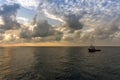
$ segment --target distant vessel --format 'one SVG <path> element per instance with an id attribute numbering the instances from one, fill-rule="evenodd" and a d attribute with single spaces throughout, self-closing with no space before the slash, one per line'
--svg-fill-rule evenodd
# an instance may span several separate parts
<path id="1" fill-rule="evenodd" d="M 95 43 L 95 40 L 93 36 L 91 38 L 91 46 L 89 46 L 88 50 L 89 52 L 93 52 L 102 51 L 100 49 L 96 49 L 95 46 L 92 45 Z"/>
<path id="2" fill-rule="evenodd" d="M 91 45 L 88 49 L 89 52 L 93 52 L 102 51 L 100 49 L 96 49 L 95 46 Z"/>

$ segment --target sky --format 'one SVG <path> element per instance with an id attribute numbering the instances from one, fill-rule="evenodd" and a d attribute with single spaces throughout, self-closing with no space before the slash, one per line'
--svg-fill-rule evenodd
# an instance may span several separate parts
<path id="1" fill-rule="evenodd" d="M 120 0 L 0 0 L 0 43 L 6 43 L 4 44 L 13 43 L 37 43 L 42 42 L 40 43 L 48 42 L 54 45 L 58 45 L 55 43 L 61 44 L 65 44 L 61 42 L 65 42 L 72 45 L 74 44 L 79 45 L 87 44 L 88 45 L 92 43 L 98 45 L 114 45 L 119 46 L 120 44 Z"/>

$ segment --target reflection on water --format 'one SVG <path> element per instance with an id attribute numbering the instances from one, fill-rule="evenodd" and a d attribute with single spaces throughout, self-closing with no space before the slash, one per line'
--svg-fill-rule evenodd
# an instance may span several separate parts
<path id="1" fill-rule="evenodd" d="M 1 80 L 6 80 L 5 78 L 9 78 L 7 80 L 13 80 L 13 78 L 15 78 L 17 73 L 22 73 L 26 70 L 30 68 L 29 67 L 32 65 L 33 61 L 32 63 L 33 59 L 33 54 L 28 54 L 31 53 L 32 53 L 33 50 L 31 49 L 28 50 L 26 47 L 26 49 L 22 48 L 2 48 L 1 50 L 0 57 L 1 55 L 0 60 L 1 64 L 0 67 L 1 77 L 2 75 L 1 79 L 2 78 Z"/>
<path id="2" fill-rule="evenodd" d="M 6 74 L 6 75 L 10 73 L 11 69 L 10 71 L 10 65 L 9 67 L 10 63 L 9 65 L 11 59 L 9 53 L 10 49 L 9 48 L 5 48 L 4 50 L 3 48 L 4 53 L 5 54 L 1 55 L 0 59 L 1 57 L 0 61 L 1 65 L 0 66 L 2 66 L 0 69 L 1 70 L 1 74 L 2 76 L 0 77 L 1 79 L 5 76 L 2 75 Z"/>
<path id="3" fill-rule="evenodd" d="M 95 53 L 92 54 L 88 52 L 86 47 L 16 47 L 8 48 L 10 47 L 6 48 L 0 48 L 0 80 L 119 80 L 120 78 L 120 62 L 119 64 L 120 57 L 119 59 L 120 55 L 118 51 L 119 49 L 120 48 L 106 47 L 102 47 L 100 48 L 104 51 Z"/>

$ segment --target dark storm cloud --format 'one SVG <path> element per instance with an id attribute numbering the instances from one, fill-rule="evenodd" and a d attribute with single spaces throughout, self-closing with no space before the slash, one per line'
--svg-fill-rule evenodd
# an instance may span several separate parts
<path id="1" fill-rule="evenodd" d="M 66 19 L 64 19 L 66 22 L 68 27 L 74 30 L 81 29 L 83 28 L 83 23 L 82 23 L 79 21 L 81 17 L 80 16 L 72 15 L 68 15 L 64 17 Z"/>
<path id="2" fill-rule="evenodd" d="M 21 38 L 30 39 L 32 36 L 32 31 L 30 31 L 28 27 L 25 27 L 21 28 L 21 30 L 19 36 Z"/>
<path id="3" fill-rule="evenodd" d="M 7 30 L 12 29 L 16 29 L 20 27 L 20 25 L 16 20 L 16 18 L 17 10 L 21 7 L 17 4 L 13 4 L 11 5 L 5 4 L 1 6 L 0 7 L 0 15 L 2 18 L 4 22 L 4 25 L 0 25 L 0 29 Z"/>
<path id="4" fill-rule="evenodd" d="M 36 37 L 45 37 L 53 34 L 52 29 L 51 30 L 52 26 L 49 24 L 48 23 L 45 19 L 45 21 L 40 21 L 36 24 L 38 25 L 34 27 L 33 31 L 33 35 L 31 36 Z"/>

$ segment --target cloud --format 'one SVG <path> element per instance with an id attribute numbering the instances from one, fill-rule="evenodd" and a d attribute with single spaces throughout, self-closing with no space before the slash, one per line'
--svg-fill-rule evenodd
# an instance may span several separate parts
<path id="1" fill-rule="evenodd" d="M 4 36 L 2 35 L 0 35 L 0 43 L 4 38 Z"/>
<path id="2" fill-rule="evenodd" d="M 69 26 L 69 28 L 74 30 L 81 29 L 82 29 L 83 25 L 84 24 L 80 22 L 80 20 L 84 15 L 85 14 L 87 13 L 85 11 L 77 11 L 78 9 L 77 6 L 74 8 L 69 6 L 71 5 L 71 2 L 69 2 L 65 4 L 65 1 L 59 1 L 61 0 L 56 1 L 52 0 L 51 1 L 45 0 L 44 2 L 43 0 L 39 6 L 37 11 L 40 11 L 44 13 L 42 14 L 44 14 L 48 17 L 52 19 L 53 19 L 57 20 L 66 24 L 68 28 Z M 77 9 L 74 9 L 76 8 L 77 8 Z M 47 6 L 48 5 L 50 6 Z"/>
<path id="3" fill-rule="evenodd" d="M 62 36 L 62 40 L 67 41 L 80 41 L 80 36 L 81 38 L 80 33 L 81 35 L 81 30 L 77 30 L 77 31 L 70 33 L 64 33 L 63 38 Z"/>
<path id="4" fill-rule="evenodd" d="M 49 18 L 60 21 L 61 22 L 65 23 L 65 21 L 58 17 L 54 15 L 49 13 L 45 10 L 43 10 L 44 14 Z"/>
<path id="5" fill-rule="evenodd" d="M 35 27 L 34 26 L 33 35 L 35 37 L 45 37 L 49 35 L 53 34 L 52 29 L 50 28 L 52 28 L 50 24 L 49 25 L 47 21 L 39 21 Z"/>
<path id="6" fill-rule="evenodd" d="M 29 39 L 32 37 L 32 31 L 28 29 L 30 28 L 28 27 L 24 27 L 20 29 L 20 33 L 19 34 L 20 38 Z"/>
<path id="7" fill-rule="evenodd" d="M 14 3 L 16 3 L 27 9 L 36 9 L 37 8 L 39 4 L 39 0 L 7 0 L 7 1 L 9 4 Z"/>
<path id="8" fill-rule="evenodd" d="M 0 17 L 0 25 L 4 25 L 4 22 L 1 16 Z"/>
<path id="9" fill-rule="evenodd" d="M 94 33 L 96 37 L 96 38 L 101 39 L 114 39 L 116 35 L 116 33 L 118 33 L 120 29 L 120 22 L 119 24 L 120 20 L 120 15 L 116 15 L 114 18 L 113 17 L 111 21 L 101 25 L 104 26 L 102 27 L 96 28 Z M 105 25 L 107 27 L 104 27 Z M 118 36 L 118 38 L 119 38 L 119 37 Z"/>
<path id="10" fill-rule="evenodd" d="M 65 16 L 65 19 L 63 20 L 65 20 L 67 25 L 69 28 L 77 30 L 78 29 L 82 29 L 83 27 L 83 23 L 82 23 L 79 21 L 81 17 L 80 16 L 72 15 L 74 14 Z"/>
<path id="11" fill-rule="evenodd" d="M 100 15 L 100 16 L 104 15 L 102 16 L 107 15 L 105 16 L 109 15 L 113 15 L 113 13 L 119 14 L 119 12 L 118 12 L 120 7 L 119 6 L 120 2 L 119 4 L 120 1 L 114 0 L 115 1 L 111 0 L 104 0 L 100 1 L 90 0 L 68 0 L 70 1 L 66 0 L 43 0 L 45 1 L 41 1 L 39 2 L 43 4 L 40 4 L 39 9 L 43 10 L 43 11 L 45 10 L 49 13 L 53 15 L 57 16 L 61 18 L 65 15 L 68 15 L 72 13 L 72 14 L 79 15 L 84 12 L 86 12 L 88 14 L 93 15 L 91 16 L 96 17 Z M 115 8 L 117 9 L 114 9 Z"/>
<path id="12" fill-rule="evenodd" d="M 29 20 L 27 18 L 23 17 L 17 17 L 16 19 L 18 23 L 24 24 L 29 22 Z"/>
<path id="13" fill-rule="evenodd" d="M 20 24 L 16 21 L 16 16 L 17 10 L 21 7 L 17 4 L 15 4 L 9 5 L 5 4 L 1 6 L 0 7 L 0 15 L 2 19 L 2 21 L 5 23 L 2 25 L 0 25 L 0 29 L 7 30 L 11 29 L 15 29 L 20 28 Z"/>
<path id="14" fill-rule="evenodd" d="M 42 21 L 38 21 L 35 25 L 30 25 L 34 27 L 31 29 L 29 28 L 31 27 L 25 27 L 21 28 L 20 37 L 21 38 L 27 39 L 38 38 L 43 38 L 47 37 L 52 36 L 56 37 L 56 40 L 60 40 L 61 34 L 60 32 L 56 31 L 55 30 L 46 20 Z M 58 35 L 58 36 L 57 37 L 57 35 Z"/>

